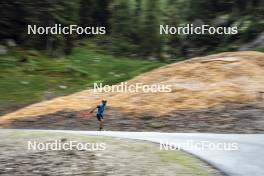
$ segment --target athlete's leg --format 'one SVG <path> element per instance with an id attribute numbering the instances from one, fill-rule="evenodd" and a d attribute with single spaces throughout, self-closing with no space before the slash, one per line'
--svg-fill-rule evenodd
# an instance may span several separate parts
<path id="1" fill-rule="evenodd" d="M 101 131 L 103 128 L 103 115 L 99 114 L 97 114 L 97 118 L 99 122 L 99 130 Z"/>
<path id="2" fill-rule="evenodd" d="M 103 128 L 103 120 L 102 118 L 99 122 L 100 124 L 99 123 L 100 126 L 99 127 L 101 131 Z"/>

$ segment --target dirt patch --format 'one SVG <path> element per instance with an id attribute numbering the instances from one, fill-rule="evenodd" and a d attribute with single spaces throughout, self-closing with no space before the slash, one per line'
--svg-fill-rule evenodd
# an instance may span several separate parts
<path id="1" fill-rule="evenodd" d="M 73 175 L 84 176 L 118 176 L 139 175 L 160 176 L 164 175 L 168 176 L 183 175 L 188 175 L 193 176 L 198 175 L 219 176 L 222 174 L 198 159 L 194 158 L 190 155 L 177 151 L 160 151 L 158 145 L 151 143 L 128 140 L 122 139 L 122 140 L 110 138 L 98 137 L 92 137 L 77 135 L 73 135 L 61 133 L 28 132 L 17 130 L 11 131 L 1 130 L 0 137 L 0 175 L 7 176 L 11 175 L 16 176 L 69 176 Z M 56 151 L 43 151 L 27 150 L 27 141 L 47 142 L 48 141 L 63 139 L 69 141 L 74 140 L 74 141 L 95 143 L 102 142 L 106 144 L 106 149 L 102 151 L 73 150 L 69 151 L 60 150 Z"/>
<path id="2" fill-rule="evenodd" d="M 26 107 L 28 105 L 14 105 L 2 106 L 0 103 L 0 116 L 2 116 L 9 113 L 13 112 L 22 108 Z"/>
<path id="3" fill-rule="evenodd" d="M 132 114 L 119 112 L 117 109 L 109 107 L 106 111 L 105 120 L 105 129 L 108 130 L 133 131 L 152 131 L 175 132 L 201 132 L 224 133 L 264 133 L 264 108 L 263 104 L 255 103 L 242 104 L 234 103 L 228 103 L 223 105 L 199 110 L 190 110 L 174 111 L 161 116 L 151 112 L 147 112 L 140 114 Z M 80 116 L 80 112 L 66 110 L 60 112 L 34 117 L 13 120 L 8 123 L 0 125 L 5 128 L 16 128 L 55 129 L 89 130 L 98 130 L 98 122 L 94 115 L 92 118 L 84 118 Z"/>

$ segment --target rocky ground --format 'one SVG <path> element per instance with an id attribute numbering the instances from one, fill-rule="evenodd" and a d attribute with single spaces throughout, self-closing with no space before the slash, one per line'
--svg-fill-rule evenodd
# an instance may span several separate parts
<path id="1" fill-rule="evenodd" d="M 28 132 L 17 130 L 0 130 L 0 175 L 5 176 L 62 176 L 66 175 L 70 176 L 74 175 L 79 176 L 127 176 L 131 175 L 166 176 L 184 175 L 197 176 L 203 175 L 214 176 L 220 176 L 221 173 L 212 168 L 205 163 L 187 154 L 177 151 L 160 151 L 158 144 L 121 139 L 123 140 L 100 137 L 92 137 L 77 135 L 72 135 L 60 133 Z M 63 139 L 64 142 L 75 140 L 74 141 L 94 143 L 105 143 L 106 149 L 102 151 L 73 150 L 69 151 L 62 150 L 54 151 L 49 151 L 27 150 L 27 141 L 45 142 Z"/>
<path id="2" fill-rule="evenodd" d="M 111 107 L 106 110 L 105 121 L 105 126 L 106 130 L 137 131 L 152 131 L 175 132 L 201 132 L 224 133 L 264 133 L 264 108 L 263 103 L 249 103 L 245 104 L 231 103 L 230 103 L 219 106 L 197 110 L 186 110 L 170 112 L 162 116 L 149 112 L 142 114 L 129 114 L 121 113 L 117 110 Z M 31 129 L 29 128 L 38 129 L 61 129 L 84 130 L 98 130 L 98 123 L 95 116 L 83 117 L 80 112 L 65 110 L 56 113 L 22 119 L 15 119 L 7 124 L 2 124 L 2 127 L 7 128 L 12 128 Z"/>

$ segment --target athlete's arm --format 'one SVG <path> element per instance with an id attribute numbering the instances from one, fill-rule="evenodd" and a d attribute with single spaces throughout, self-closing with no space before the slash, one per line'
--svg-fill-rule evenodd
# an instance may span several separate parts
<path id="1" fill-rule="evenodd" d="M 98 108 L 99 108 L 99 105 L 97 106 L 93 109 L 89 112 L 92 113 Z"/>

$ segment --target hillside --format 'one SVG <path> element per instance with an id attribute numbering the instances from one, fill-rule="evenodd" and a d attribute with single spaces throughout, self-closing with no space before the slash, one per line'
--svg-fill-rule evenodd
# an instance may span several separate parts
<path id="1" fill-rule="evenodd" d="M 115 84 L 132 78 L 142 73 L 161 66 L 163 63 L 156 61 L 155 62 L 136 57 L 116 57 L 109 54 L 104 54 L 92 49 L 89 42 L 81 41 L 84 46 L 76 46 L 70 55 L 58 57 L 52 57 L 35 50 L 26 50 L 18 47 L 14 48 L 9 48 L 7 53 L 3 54 L 0 54 L 0 115 L 16 110 L 20 107 L 24 107 L 27 105 L 61 96 L 68 95 L 81 90 L 87 89 L 87 87 L 92 87 L 94 82 L 101 82 L 105 84 Z"/>
<path id="2" fill-rule="evenodd" d="M 35 117 L 43 117 L 48 114 L 52 114 L 63 111 L 73 112 L 90 109 L 99 103 L 101 99 L 106 98 L 108 102 L 110 116 L 114 119 L 115 113 L 120 114 L 115 118 L 121 117 L 126 117 L 138 119 L 147 117 L 151 118 L 156 117 L 160 119 L 164 118 L 168 118 L 172 119 L 174 114 L 187 112 L 190 114 L 196 113 L 200 114 L 201 110 L 211 109 L 209 113 L 216 110 L 218 114 L 212 114 L 212 117 L 218 117 L 223 115 L 219 107 L 232 107 L 246 109 L 240 106 L 254 102 L 260 97 L 260 92 L 264 90 L 264 54 L 259 52 L 247 52 L 234 52 L 222 53 L 203 57 L 199 57 L 165 66 L 146 73 L 136 77 L 128 82 L 130 84 L 140 83 L 149 84 L 166 84 L 172 85 L 172 91 L 168 93 L 98 93 L 94 94 L 92 89 L 82 91 L 68 96 L 56 98 L 52 100 L 35 104 L 1 117 L 0 122 L 5 125 L 11 123 L 17 119 L 22 122 L 25 119 L 31 119 Z M 154 126 L 161 128 L 167 124 L 159 125 L 165 121 L 153 121 L 149 122 Z M 253 109 L 258 109 L 259 117 L 263 117 L 263 108 L 259 107 Z M 236 118 L 228 110 L 224 115 L 229 118 Z M 225 123 L 233 122 L 234 119 L 229 120 L 225 119 Z M 185 114 L 181 116 L 189 117 L 183 120 L 192 118 Z M 208 123 L 207 119 L 199 120 Z M 186 123 L 181 125 L 186 127 Z M 248 105 L 247 108 L 251 109 Z"/>

